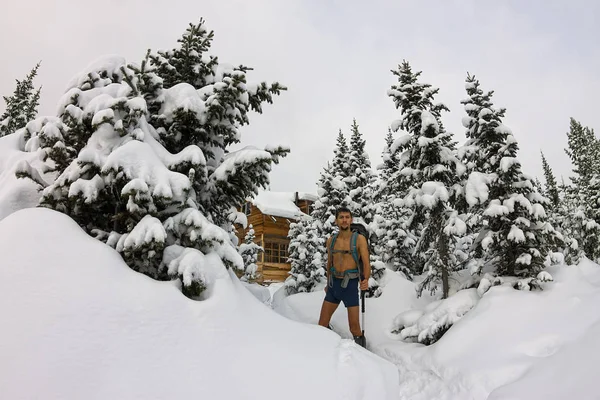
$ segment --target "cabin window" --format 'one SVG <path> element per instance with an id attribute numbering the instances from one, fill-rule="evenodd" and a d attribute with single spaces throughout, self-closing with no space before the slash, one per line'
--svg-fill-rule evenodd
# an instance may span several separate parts
<path id="1" fill-rule="evenodd" d="M 269 242 L 265 242 L 264 247 L 264 261 L 272 263 L 287 263 L 288 255 L 288 243 Z"/>
<path id="2" fill-rule="evenodd" d="M 246 216 L 249 216 L 251 213 L 252 206 L 250 202 L 248 202 L 243 205 L 242 210 Z"/>

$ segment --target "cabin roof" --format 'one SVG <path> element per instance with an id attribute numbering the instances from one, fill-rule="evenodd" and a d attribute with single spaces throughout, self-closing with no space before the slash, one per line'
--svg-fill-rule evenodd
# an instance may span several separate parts
<path id="1" fill-rule="evenodd" d="M 295 199 L 296 193 L 298 193 L 298 200 L 307 200 L 313 202 L 319 198 L 314 194 L 303 192 L 283 192 L 260 191 L 254 198 L 250 200 L 252 204 L 258 208 L 263 214 L 281 217 L 285 218 L 298 219 L 306 215 L 295 204 Z"/>

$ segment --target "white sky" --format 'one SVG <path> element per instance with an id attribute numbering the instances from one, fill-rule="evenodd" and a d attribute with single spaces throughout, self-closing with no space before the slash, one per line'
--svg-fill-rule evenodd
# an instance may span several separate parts
<path id="1" fill-rule="evenodd" d="M 143 0 L 108 0 L 99 3 L 86 0 L 5 0 L 0 15 L 0 42 L 1 64 L 0 95 L 12 95 L 15 79 L 22 79 L 37 61 L 43 60 L 36 84 L 43 85 L 40 114 L 53 115 L 58 100 L 70 78 L 101 55 L 115 53 L 139 62 L 147 49 L 171 49 L 188 24 L 204 17 L 209 28 L 216 32 L 212 52 L 224 62 L 252 66 L 249 81 L 277 80 L 290 89 L 264 108 L 264 115 L 251 114 L 251 125 L 243 129 L 243 145 L 283 144 L 291 147 L 292 153 L 273 169 L 271 190 L 286 191 L 314 191 L 320 170 L 332 156 L 338 128 L 348 133 L 353 117 L 357 119 L 373 164 L 378 165 L 388 125 L 400 116 L 385 91 L 396 82 L 390 71 L 405 59 L 423 73 L 423 80 L 441 89 L 438 98 L 452 110 L 442 118 L 447 129 L 455 134 L 459 145 L 464 141 L 463 115 L 464 79 L 467 71 L 478 76 L 484 90 L 495 90 L 495 105 L 507 108 L 506 123 L 520 143 L 520 158 L 526 173 L 542 177 L 539 150 L 543 150 L 558 176 L 568 177 L 571 166 L 564 152 L 570 116 L 593 128 L 600 126 L 597 95 L 600 90 L 600 51 L 597 45 L 600 29 L 593 19 L 600 11 L 600 3 L 592 1 L 513 1 L 491 2 L 450 0 L 442 1 L 405 1 L 251 0 L 172 0 L 168 2 Z"/>

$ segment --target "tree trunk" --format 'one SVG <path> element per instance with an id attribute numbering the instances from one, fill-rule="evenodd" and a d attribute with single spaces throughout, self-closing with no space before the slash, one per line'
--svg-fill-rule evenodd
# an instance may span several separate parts
<path id="1" fill-rule="evenodd" d="M 444 299 L 448 298 L 449 292 L 449 280 L 448 265 L 449 261 L 448 246 L 448 239 L 441 229 L 438 239 L 438 248 L 440 259 L 442 260 L 441 271 L 443 298 Z"/>

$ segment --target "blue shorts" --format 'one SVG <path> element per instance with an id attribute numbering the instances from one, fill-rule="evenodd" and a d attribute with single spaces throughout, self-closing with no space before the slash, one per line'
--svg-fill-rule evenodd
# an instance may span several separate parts
<path id="1" fill-rule="evenodd" d="M 332 277 L 330 282 L 328 283 L 326 295 L 324 300 L 331 303 L 338 304 L 342 301 L 346 308 L 357 306 L 359 306 L 359 278 L 350 279 L 346 288 L 342 288 L 341 286 L 343 279 Z"/>

